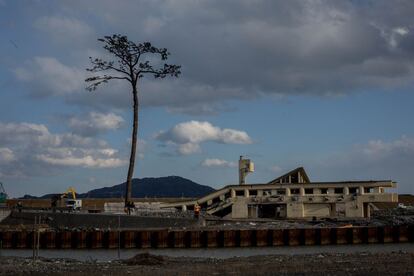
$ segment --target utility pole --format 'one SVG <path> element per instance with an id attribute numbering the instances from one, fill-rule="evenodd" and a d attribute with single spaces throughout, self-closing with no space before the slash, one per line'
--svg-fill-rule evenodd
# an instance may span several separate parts
<path id="1" fill-rule="evenodd" d="M 120 258 L 120 253 L 121 239 L 120 230 L 121 222 L 121 218 L 119 213 L 118 215 L 118 253 L 117 251 L 118 255 L 118 261 Z"/>
<path id="2" fill-rule="evenodd" d="M 33 245 L 32 243 L 33 249 L 33 261 L 35 261 L 35 257 L 36 257 L 35 253 L 36 249 L 36 244 L 37 236 L 35 230 L 36 230 L 37 216 L 34 217 L 33 232 Z"/>

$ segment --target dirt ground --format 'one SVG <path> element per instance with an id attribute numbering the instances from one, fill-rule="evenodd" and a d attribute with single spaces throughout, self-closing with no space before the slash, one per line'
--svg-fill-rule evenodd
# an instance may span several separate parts
<path id="1" fill-rule="evenodd" d="M 13 257 L 0 257 L 0 275 L 101 275 L 149 275 L 153 276 L 160 275 L 269 275 L 380 275 L 414 275 L 414 254 L 405 252 L 394 252 L 392 253 L 320 254 L 306 255 L 278 255 L 243 257 L 226 259 L 204 258 L 177 258 L 156 256 L 143 253 L 127 260 L 107 262 L 97 262 L 92 260 L 83 262 L 67 259 L 40 259 L 34 262 L 30 259 Z"/>

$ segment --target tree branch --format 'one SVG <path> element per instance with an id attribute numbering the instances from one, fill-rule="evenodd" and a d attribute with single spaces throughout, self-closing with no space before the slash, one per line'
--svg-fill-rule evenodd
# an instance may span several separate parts
<path id="1" fill-rule="evenodd" d="M 96 58 L 94 61 L 90 56 L 90 60 L 91 62 L 94 66 L 92 68 L 88 68 L 85 70 L 92 72 L 98 72 L 105 71 L 109 69 L 111 69 L 118 72 L 129 76 L 130 74 L 124 70 L 120 68 L 117 68 L 113 66 L 113 62 L 109 62 Z"/>
<path id="2" fill-rule="evenodd" d="M 95 76 L 85 79 L 85 82 L 90 83 L 92 83 L 85 88 L 89 91 L 94 91 L 100 84 L 104 83 L 108 83 L 108 81 L 113 79 L 122 80 L 127 80 L 132 83 L 132 81 L 130 78 L 126 77 L 122 77 L 110 76 L 105 75 L 103 76 Z"/>

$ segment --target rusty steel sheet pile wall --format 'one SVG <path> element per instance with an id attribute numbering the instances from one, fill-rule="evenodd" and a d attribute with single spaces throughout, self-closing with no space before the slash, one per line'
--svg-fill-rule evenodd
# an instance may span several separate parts
<path id="1" fill-rule="evenodd" d="M 206 248 L 229 247 L 253 247 L 276 246 L 295 246 L 302 245 L 306 246 L 317 245 L 387 243 L 393 243 L 414 242 L 414 225 L 406 226 L 364 227 L 334 228 L 277 229 L 237 230 L 206 230 L 202 231 L 194 230 L 163 230 L 127 231 L 63 231 L 59 232 L 51 231 L 40 232 L 39 246 L 43 249 L 106 249 L 123 248 Z M 0 235 L 0 247 L 6 249 L 24 249 L 33 248 L 37 233 L 32 231 L 2 231 Z"/>

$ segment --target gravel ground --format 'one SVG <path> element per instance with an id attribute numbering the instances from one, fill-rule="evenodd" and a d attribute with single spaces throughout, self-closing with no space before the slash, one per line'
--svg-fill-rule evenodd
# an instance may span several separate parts
<path id="1" fill-rule="evenodd" d="M 322 254 L 304 255 L 276 255 L 232 258 L 228 259 L 202 258 L 177 258 L 156 256 L 146 253 L 137 255 L 130 259 L 120 261 L 104 262 L 97 262 L 93 260 L 82 262 L 69 259 L 40 259 L 34 262 L 30 259 L 14 257 L 0 257 L 0 275 L 95 275 L 149 275 L 153 276 L 160 275 L 280 275 L 318 275 L 322 274 L 327 275 L 414 275 L 414 253 L 400 252 L 387 253 Z"/>

